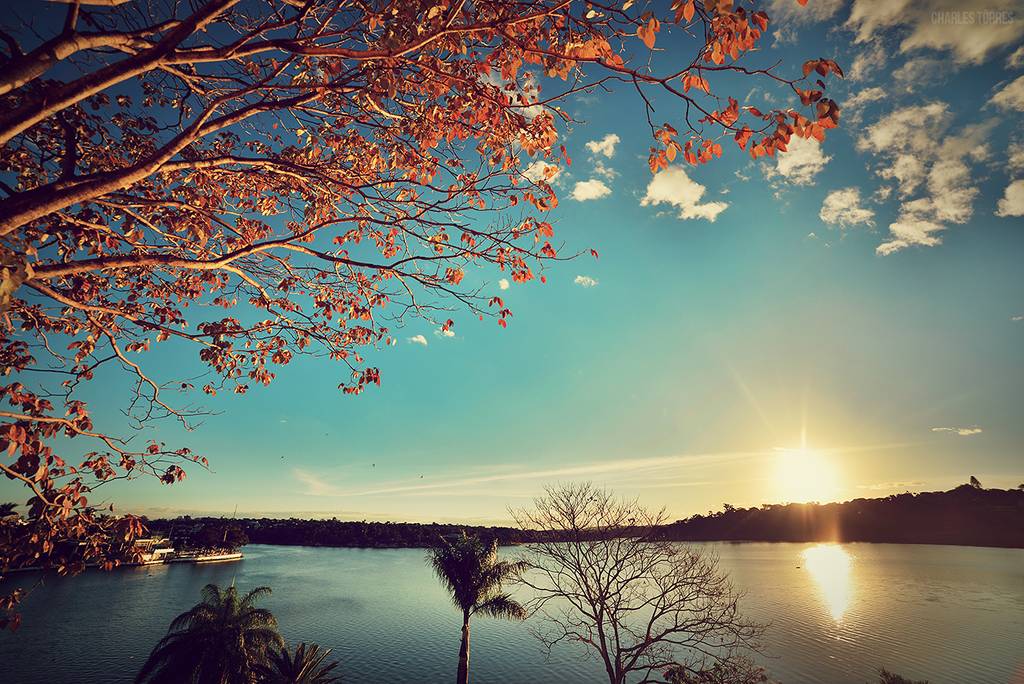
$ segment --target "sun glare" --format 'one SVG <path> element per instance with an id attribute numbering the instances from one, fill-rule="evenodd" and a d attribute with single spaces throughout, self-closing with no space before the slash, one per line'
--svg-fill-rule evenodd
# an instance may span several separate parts
<path id="1" fill-rule="evenodd" d="M 802 448 L 800 449 L 779 449 L 776 458 L 776 485 L 779 498 L 784 502 L 793 503 L 804 503 L 812 501 L 825 502 L 834 500 L 838 497 L 839 487 L 839 477 L 834 463 L 827 457 L 817 451 Z"/>
<path id="2" fill-rule="evenodd" d="M 804 566 L 820 589 L 825 605 L 834 620 L 840 621 L 851 603 L 853 583 L 851 577 L 851 557 L 842 547 L 832 544 L 824 544 L 805 549 L 802 554 Z"/>

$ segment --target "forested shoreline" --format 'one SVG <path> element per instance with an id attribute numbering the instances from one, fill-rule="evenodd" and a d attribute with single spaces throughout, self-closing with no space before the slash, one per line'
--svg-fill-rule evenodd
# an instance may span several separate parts
<path id="1" fill-rule="evenodd" d="M 1024 489 L 1001 490 L 966 484 L 946 492 L 905 493 L 886 497 L 825 504 L 766 504 L 759 507 L 741 508 L 725 504 L 721 511 L 695 515 L 657 528 L 657 536 L 662 540 L 685 541 L 860 542 L 955 545 L 1024 548 Z M 214 539 L 225 535 L 250 543 L 331 547 L 380 548 L 424 548 L 432 546 L 438 538 L 464 532 L 505 545 L 524 543 L 537 539 L 539 533 L 512 527 L 400 522 L 344 521 L 333 519 L 287 519 L 245 518 L 182 517 L 146 521 L 151 532 L 179 539 L 193 537 Z"/>
<path id="2" fill-rule="evenodd" d="M 829 541 L 953 545 L 1024 548 L 1024 489 L 1000 490 L 966 484 L 945 492 L 908 493 L 873 499 L 857 499 L 843 503 L 811 504 L 763 505 L 757 508 L 738 508 L 726 505 L 722 511 L 705 515 L 695 515 L 662 528 L 663 539 L 683 541 L 772 541 L 786 542 Z"/>

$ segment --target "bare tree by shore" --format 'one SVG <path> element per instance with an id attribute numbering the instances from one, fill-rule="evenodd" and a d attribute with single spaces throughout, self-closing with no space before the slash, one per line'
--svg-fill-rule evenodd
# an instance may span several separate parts
<path id="1" fill-rule="evenodd" d="M 533 630 L 548 651 L 561 643 L 580 643 L 603 664 L 610 684 L 622 684 L 626 681 L 662 682 L 669 673 L 680 682 L 708 671 L 750 663 L 742 655 L 756 649 L 763 628 L 742 618 L 738 605 L 739 596 L 713 557 L 698 550 L 653 538 L 652 530 L 666 522 L 664 511 L 654 512 L 642 508 L 635 500 L 618 499 L 610 492 L 590 484 L 574 484 L 548 488 L 532 510 L 513 511 L 513 517 L 521 528 L 546 531 L 538 541 L 527 545 L 531 569 L 521 580 L 535 593 L 528 606 L 542 619 Z"/>

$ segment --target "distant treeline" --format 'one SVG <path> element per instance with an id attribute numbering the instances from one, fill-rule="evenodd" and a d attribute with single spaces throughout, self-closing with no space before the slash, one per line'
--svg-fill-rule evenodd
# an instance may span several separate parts
<path id="1" fill-rule="evenodd" d="M 908 493 L 873 499 L 857 499 L 843 503 L 766 505 L 756 508 L 737 508 L 726 504 L 725 510 L 707 515 L 695 515 L 662 528 L 662 538 L 683 541 L 740 540 L 761 541 L 827 541 L 944 544 L 1024 548 L 1024 489 L 1008 490 L 984 489 L 977 484 L 966 484 L 946 492 Z"/>
<path id="2" fill-rule="evenodd" d="M 695 516 L 658 528 L 659 538 L 682 541 L 825 541 L 945 544 L 1024 548 L 1024 489 L 1010 490 L 984 489 L 977 484 L 960 486 L 948 492 L 908 493 L 881 498 L 826 504 L 766 504 L 756 508 L 739 508 L 726 504 L 723 511 Z M 260 544 L 378 548 L 431 547 L 439 537 L 466 532 L 487 540 L 496 539 L 500 545 L 523 543 L 537 537 L 537 533 L 510 528 L 461 525 L 327 520 L 194 518 L 185 516 L 174 519 L 147 521 L 150 530 L 192 544 L 207 545 L 225 537 L 236 545 L 247 541 Z"/>
<path id="3" fill-rule="evenodd" d="M 242 533 L 250 543 L 334 547 L 366 547 L 383 548 L 430 547 L 436 544 L 440 537 L 466 532 L 487 540 L 497 540 L 501 546 L 523 541 L 524 535 L 520 530 L 506 527 L 469 526 L 465 525 L 354 521 L 342 521 L 335 519 L 251 519 L 193 518 L 185 516 L 169 520 L 149 520 L 147 525 L 151 532 L 163 534 L 195 546 L 197 540 L 219 539 L 222 530 L 229 529 L 229 537 Z"/>

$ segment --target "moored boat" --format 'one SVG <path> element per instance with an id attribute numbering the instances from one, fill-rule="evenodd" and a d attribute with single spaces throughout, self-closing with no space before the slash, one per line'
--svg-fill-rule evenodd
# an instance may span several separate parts
<path id="1" fill-rule="evenodd" d="M 221 553 L 217 553 L 201 555 L 195 558 L 195 562 L 200 563 L 234 561 L 243 559 L 243 554 L 240 552 L 225 552 Z"/>
<path id="2" fill-rule="evenodd" d="M 166 561 L 172 563 L 202 563 L 227 562 L 240 560 L 244 558 L 242 552 L 222 550 L 204 550 L 181 553 L 174 556 Z"/>

